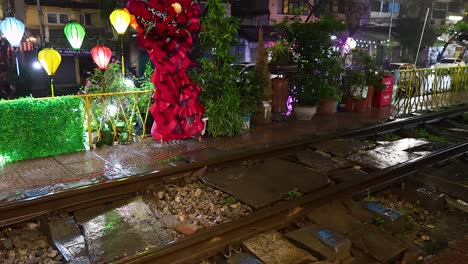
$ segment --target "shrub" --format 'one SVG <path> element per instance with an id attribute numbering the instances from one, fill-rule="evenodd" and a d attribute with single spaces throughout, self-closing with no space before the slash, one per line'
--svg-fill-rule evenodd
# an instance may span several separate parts
<path id="1" fill-rule="evenodd" d="M 83 121 L 84 114 L 81 98 L 67 97 L 57 97 L 45 100 L 30 98 L 25 98 L 14 100 L 0 101 L 0 154 L 2 162 L 8 162 L 56 155 L 84 150 Z"/>

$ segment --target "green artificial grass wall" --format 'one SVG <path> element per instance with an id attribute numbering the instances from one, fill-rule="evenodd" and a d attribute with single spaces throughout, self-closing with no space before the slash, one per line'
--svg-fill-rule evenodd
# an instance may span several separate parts
<path id="1" fill-rule="evenodd" d="M 84 146 L 83 128 L 84 120 L 83 104 L 80 98 L 68 96 L 45 99 L 25 98 L 14 100 L 0 100 L 0 164 L 15 161 L 56 155 L 83 150 Z"/>

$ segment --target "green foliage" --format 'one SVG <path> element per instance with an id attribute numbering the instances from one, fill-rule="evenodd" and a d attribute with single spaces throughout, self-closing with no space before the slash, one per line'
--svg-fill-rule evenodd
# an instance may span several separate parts
<path id="1" fill-rule="evenodd" d="M 236 204 L 238 202 L 236 198 L 232 196 L 230 196 L 225 199 L 225 204 L 229 206 L 229 205 Z"/>
<path id="2" fill-rule="evenodd" d="M 208 0 L 206 4 L 207 13 L 202 19 L 202 27 L 203 31 L 200 37 L 200 42 L 206 52 L 211 52 L 211 58 L 202 58 L 200 62 L 201 68 L 194 72 L 192 75 L 197 83 L 202 86 L 202 90 L 200 98 L 206 109 L 205 115 L 209 118 L 207 132 L 214 137 L 221 136 L 232 136 L 240 134 L 242 127 L 242 122 L 241 95 L 239 91 L 239 84 L 236 80 L 238 77 L 238 72 L 229 65 L 233 62 L 233 58 L 230 53 L 231 43 L 235 41 L 239 27 L 239 20 L 234 17 L 227 16 L 225 7 L 226 1 L 216 0 Z"/>
<path id="3" fill-rule="evenodd" d="M 168 165 L 173 162 L 180 161 L 184 160 L 183 159 L 182 157 L 178 156 L 173 156 L 173 157 L 166 159 L 157 161 L 159 162 L 157 163 L 164 165 Z"/>
<path id="4" fill-rule="evenodd" d="M 86 80 L 86 85 L 80 89 L 83 93 L 92 94 L 102 93 L 119 92 L 127 91 L 134 88 L 128 87 L 124 85 L 124 77 L 121 73 L 121 68 L 120 64 L 112 62 L 108 64 L 107 68 L 103 71 L 97 68 L 96 68 Z"/>
<path id="5" fill-rule="evenodd" d="M 258 33 L 259 39 L 257 45 L 257 58 L 256 62 L 255 69 L 259 76 L 260 85 L 263 89 L 263 100 L 268 101 L 272 100 L 273 94 L 272 86 L 271 81 L 271 76 L 268 63 L 268 55 L 263 39 L 263 31 L 261 27 Z"/>
<path id="6" fill-rule="evenodd" d="M 263 93 L 262 84 L 263 83 L 257 71 L 248 71 L 250 72 L 245 72 L 241 74 L 240 79 L 240 89 L 241 89 L 240 93 L 241 99 L 240 108 L 242 113 L 246 114 L 253 113 L 258 110 L 261 106 L 261 102 Z"/>
<path id="7" fill-rule="evenodd" d="M 289 57 L 290 53 L 291 46 L 287 41 L 283 39 L 278 39 L 280 40 L 276 41 L 274 45 L 269 48 L 269 52 L 270 51 L 272 56 L 271 61 L 272 64 L 285 65 L 289 64 L 290 56 Z"/>
<path id="8" fill-rule="evenodd" d="M 376 225 L 376 226 L 380 227 L 384 225 L 385 221 L 382 217 L 378 216 L 376 216 L 372 218 L 372 224 Z"/>
<path id="9" fill-rule="evenodd" d="M 427 139 L 430 141 L 438 143 L 446 143 L 447 141 L 447 139 L 443 137 L 435 135 L 431 133 L 427 130 L 424 128 L 419 128 L 421 129 L 416 129 L 415 131 L 418 137 Z"/>
<path id="10" fill-rule="evenodd" d="M 287 195 L 288 195 L 288 199 L 295 199 L 299 198 L 303 196 L 303 193 L 296 190 L 291 190 L 293 191 L 289 191 Z"/>
<path id="11" fill-rule="evenodd" d="M 414 61 L 414 60 L 421 35 L 421 31 L 423 27 L 424 22 L 425 12 L 421 17 L 402 17 L 398 19 L 396 29 L 395 27 L 395 32 L 399 35 L 399 39 L 405 53 L 402 56 L 407 58 L 401 60 L 403 61 L 407 60 Z M 424 33 L 423 38 L 421 45 L 423 47 L 430 47 L 436 40 L 438 35 L 434 27 L 427 23 Z"/>
<path id="12" fill-rule="evenodd" d="M 338 89 L 341 81 L 342 70 L 342 59 L 339 53 L 332 51 L 332 44 L 330 41 L 330 34 L 344 29 L 343 24 L 331 17 L 325 17 L 321 21 L 313 23 L 303 23 L 297 20 L 293 20 L 293 22 L 284 21 L 278 25 L 279 29 L 283 32 L 287 41 L 293 48 L 294 56 L 298 66 L 298 73 L 293 77 L 293 81 L 296 88 L 293 94 L 297 99 L 298 103 L 312 105 L 317 103 L 325 99 L 333 98 L 339 100 L 341 97 L 341 93 Z"/>
<path id="13" fill-rule="evenodd" d="M 363 201 L 368 202 L 378 202 L 378 199 L 374 196 L 373 196 L 371 192 L 367 192 L 367 194 L 363 199 Z"/>
<path id="14" fill-rule="evenodd" d="M 0 101 L 0 161 L 7 162 L 57 155 L 72 152 L 84 150 L 83 123 L 84 112 L 81 98 L 68 97 L 57 97 L 45 100 L 40 100 L 32 98 L 26 98 L 4 101 Z"/>
<path id="15" fill-rule="evenodd" d="M 154 67 L 150 60 L 145 64 L 145 69 L 143 75 L 137 79 L 139 83 L 139 86 L 140 90 L 155 90 L 155 87 L 151 79 L 152 76 L 154 71 Z M 149 93 L 147 94 L 141 95 L 138 101 L 138 106 L 140 110 L 146 110 L 150 101 L 151 101 L 152 96 L 153 95 Z"/>

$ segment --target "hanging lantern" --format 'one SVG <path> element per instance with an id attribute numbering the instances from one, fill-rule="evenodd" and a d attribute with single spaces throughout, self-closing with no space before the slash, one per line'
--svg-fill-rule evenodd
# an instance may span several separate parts
<path id="1" fill-rule="evenodd" d="M 66 37 L 73 49 L 78 50 L 81 46 L 86 33 L 84 28 L 79 22 L 75 21 L 71 21 L 65 25 L 64 29 L 64 33 Z"/>
<path id="2" fill-rule="evenodd" d="M 55 49 L 51 48 L 45 48 L 39 52 L 38 55 L 38 60 L 49 76 L 53 76 L 58 68 L 61 62 L 61 55 Z M 53 78 L 51 78 L 51 93 L 52 97 L 54 97 L 54 93 Z"/>
<path id="3" fill-rule="evenodd" d="M 98 67 L 99 69 L 104 70 L 106 69 L 112 55 L 112 51 L 107 47 L 103 45 L 98 45 L 91 49 L 91 55 L 94 61 Z"/>
<path id="4" fill-rule="evenodd" d="M 17 48 L 19 47 L 24 34 L 25 28 L 24 23 L 19 20 L 13 17 L 6 17 L 0 24 L 0 30 L 12 47 Z"/>
<path id="5" fill-rule="evenodd" d="M 129 12 L 123 9 L 116 9 L 110 14 L 109 18 L 112 25 L 119 35 L 123 35 L 127 29 L 130 23 L 131 18 Z"/>

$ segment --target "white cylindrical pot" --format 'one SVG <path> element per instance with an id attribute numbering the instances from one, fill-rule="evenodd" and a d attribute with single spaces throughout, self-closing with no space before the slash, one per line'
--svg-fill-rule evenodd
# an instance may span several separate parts
<path id="1" fill-rule="evenodd" d="M 297 120 L 311 120 L 314 115 L 316 114 L 317 110 L 316 106 L 295 106 L 294 109 L 294 113 Z"/>

